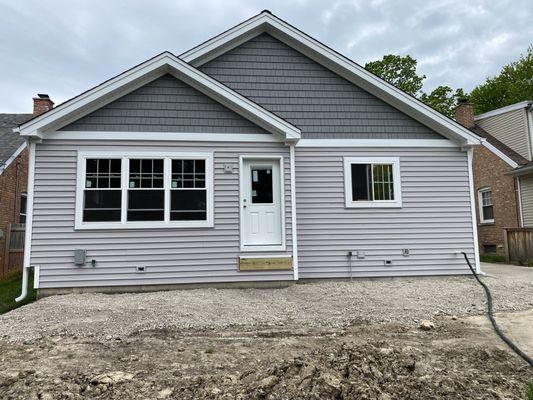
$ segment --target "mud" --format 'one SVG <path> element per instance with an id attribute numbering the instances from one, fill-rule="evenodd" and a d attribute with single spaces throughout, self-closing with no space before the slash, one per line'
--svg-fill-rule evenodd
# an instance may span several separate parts
<path id="1" fill-rule="evenodd" d="M 380 324 L 359 322 L 346 328 L 329 330 L 288 326 L 280 328 L 262 327 L 192 330 L 157 330 L 134 333 L 125 338 L 94 339 L 56 336 L 19 344 L 0 342 L 0 399 L 310 399 L 525 399 L 528 382 L 533 380 L 532 370 L 501 344 L 496 336 L 477 321 L 446 318 L 434 320 L 436 329 L 424 332 L 409 324 Z"/>

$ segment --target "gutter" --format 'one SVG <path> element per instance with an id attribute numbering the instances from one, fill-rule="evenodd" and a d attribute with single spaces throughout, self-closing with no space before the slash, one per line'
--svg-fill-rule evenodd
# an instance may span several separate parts
<path id="1" fill-rule="evenodd" d="M 28 171 L 27 200 L 27 211 L 25 231 L 24 256 L 23 272 L 21 293 L 20 296 L 15 299 L 16 302 L 20 302 L 26 298 L 28 293 L 28 275 L 31 267 L 30 263 L 31 251 L 32 226 L 33 218 L 34 190 L 35 162 L 35 155 L 36 143 L 27 138 L 28 146 L 28 156 L 29 160 Z M 39 283 L 35 280 L 35 286 L 38 287 Z M 35 278 L 38 278 L 37 273 Z"/>

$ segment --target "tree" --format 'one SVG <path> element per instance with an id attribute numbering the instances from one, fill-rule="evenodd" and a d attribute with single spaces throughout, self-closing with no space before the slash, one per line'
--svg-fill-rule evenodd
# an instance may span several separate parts
<path id="1" fill-rule="evenodd" d="M 439 86 L 430 93 L 421 93 L 420 100 L 437 111 L 449 117 L 453 117 L 455 109 L 457 106 L 459 100 L 465 98 L 466 96 L 463 90 L 459 88 L 453 93 L 453 89 L 448 86 Z"/>
<path id="2" fill-rule="evenodd" d="M 381 60 L 372 61 L 365 64 L 365 69 L 380 77 L 398 88 L 411 95 L 416 96 L 423 86 L 422 81 L 426 78 L 425 75 L 418 75 L 416 71 L 417 64 L 417 60 L 408 55 L 401 57 L 403 56 L 389 54 L 384 56 Z"/>
<path id="3" fill-rule="evenodd" d="M 533 99 L 533 44 L 528 49 L 526 55 L 521 55 L 518 60 L 503 67 L 499 75 L 495 77 L 489 77 L 481 84 L 474 88 L 470 95 L 470 101 L 475 105 L 477 113 L 482 113 L 522 101 Z"/>

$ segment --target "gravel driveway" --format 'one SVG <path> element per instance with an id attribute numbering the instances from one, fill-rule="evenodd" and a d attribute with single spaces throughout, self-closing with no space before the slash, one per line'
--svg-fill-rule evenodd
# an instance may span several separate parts
<path id="1" fill-rule="evenodd" d="M 47 336 L 91 337 L 113 339 L 126 337 L 134 333 L 157 329 L 182 329 L 208 330 L 236 326 L 280 326 L 291 325 L 329 329 L 341 328 L 358 321 L 414 323 L 418 320 L 448 315 L 462 316 L 479 314 L 485 311 L 485 300 L 481 287 L 469 276 L 428 278 L 406 278 L 387 280 L 324 281 L 296 285 L 281 289 L 205 289 L 129 294 L 76 294 L 48 297 L 0 316 L 0 338 L 9 341 L 28 341 Z M 482 269 L 489 274 L 484 278 L 493 291 L 496 311 L 513 311 L 533 308 L 533 268 L 483 264 Z"/>

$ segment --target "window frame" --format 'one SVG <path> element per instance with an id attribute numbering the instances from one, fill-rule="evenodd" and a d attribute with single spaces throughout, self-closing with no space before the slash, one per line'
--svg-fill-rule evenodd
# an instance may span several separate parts
<path id="1" fill-rule="evenodd" d="M 493 224 L 495 223 L 494 216 L 494 203 L 493 192 L 491 188 L 492 187 L 485 187 L 478 189 L 478 200 L 479 218 L 480 224 Z M 491 206 L 493 211 L 493 218 L 491 219 L 485 219 L 483 211 L 483 193 L 487 193 L 485 192 L 491 192 L 491 196 L 492 202 Z"/>
<path id="2" fill-rule="evenodd" d="M 27 216 L 27 204 L 28 197 L 26 192 L 22 192 L 20 196 L 19 201 L 19 210 L 18 223 L 21 224 L 26 224 Z M 24 212 L 23 213 L 23 208 L 22 206 L 23 202 L 23 198 L 25 202 Z M 21 221 L 23 216 L 24 218 L 24 222 Z"/>
<path id="3" fill-rule="evenodd" d="M 401 179 L 400 166 L 400 157 L 344 157 L 344 181 L 345 203 L 345 208 L 401 208 L 402 206 Z M 354 164 L 392 164 L 393 180 L 394 200 L 374 200 L 352 201 L 352 182 L 351 165 Z"/>
<path id="4" fill-rule="evenodd" d="M 214 186 L 213 181 L 214 173 L 212 152 L 179 152 L 157 151 L 146 152 L 132 151 L 104 151 L 78 150 L 76 194 L 75 230 L 94 229 L 141 229 L 174 228 L 207 228 L 214 227 Z M 121 158 L 121 220 L 109 222 L 83 222 L 83 204 L 85 184 L 86 160 L 93 158 L 104 159 Z M 129 174 L 129 159 L 164 159 L 164 182 L 163 186 L 164 194 L 164 221 L 127 221 Z M 200 221 L 190 221 L 170 220 L 171 159 L 205 159 L 205 186 L 207 202 L 206 213 L 206 220 Z"/>

